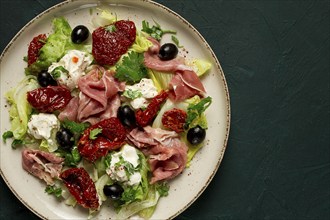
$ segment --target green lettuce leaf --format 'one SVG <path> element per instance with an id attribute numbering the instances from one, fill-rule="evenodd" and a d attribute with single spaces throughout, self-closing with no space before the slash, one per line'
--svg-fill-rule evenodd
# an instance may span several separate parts
<path id="1" fill-rule="evenodd" d="M 173 73 L 165 72 L 161 72 L 149 69 L 148 70 L 148 74 L 149 78 L 153 80 L 154 85 L 156 86 L 157 90 L 162 91 L 160 90 L 165 90 L 169 89 L 169 84 L 175 74 Z"/>
<path id="2" fill-rule="evenodd" d="M 142 53 L 148 50 L 148 48 L 152 46 L 153 45 L 147 38 L 143 33 L 144 32 L 137 31 L 136 39 L 135 40 L 133 44 L 130 49 L 130 50 L 138 53 Z"/>
<path id="3" fill-rule="evenodd" d="M 46 44 L 40 49 L 39 54 L 37 61 L 26 68 L 26 74 L 35 74 L 42 71 L 47 69 L 53 62 L 57 62 L 65 53 L 66 49 L 66 45 L 71 42 L 71 33 L 72 29 L 66 19 L 62 17 L 58 17 L 60 18 L 56 18 L 52 21 L 54 32 L 53 34 L 50 34 L 46 41 Z"/>
<path id="4" fill-rule="evenodd" d="M 92 49 L 91 45 L 79 44 L 74 44 L 71 40 L 71 35 L 72 29 L 69 24 L 67 20 L 63 17 L 57 17 L 59 18 L 54 18 L 52 22 L 53 26 L 54 33 L 50 34 L 47 39 L 45 45 L 40 49 L 39 54 L 37 61 L 25 69 L 25 74 L 36 74 L 44 70 L 47 70 L 50 65 L 54 62 L 57 62 L 60 58 L 64 56 L 67 51 L 75 49 L 90 53 Z"/>
<path id="5" fill-rule="evenodd" d="M 14 139 L 22 140 L 27 131 L 27 126 L 28 120 L 32 112 L 32 106 L 28 103 L 27 98 L 27 92 L 35 89 L 39 87 L 36 77 L 31 75 L 26 77 L 20 82 L 19 82 L 17 86 L 6 93 L 5 96 L 7 100 L 11 106 L 9 112 L 11 123 L 11 130 L 13 134 Z"/>

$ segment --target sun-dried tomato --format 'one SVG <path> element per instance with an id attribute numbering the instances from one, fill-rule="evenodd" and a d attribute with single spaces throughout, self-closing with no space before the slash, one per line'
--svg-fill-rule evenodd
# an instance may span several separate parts
<path id="1" fill-rule="evenodd" d="M 165 102 L 168 96 L 168 94 L 166 91 L 162 91 L 162 92 L 152 99 L 147 108 L 143 112 L 140 108 L 137 112 L 136 110 L 136 121 L 139 126 L 144 127 L 151 123 L 157 114 L 157 113 L 160 109 L 162 103 Z"/>
<path id="2" fill-rule="evenodd" d="M 103 65 L 113 65 L 120 59 L 121 55 L 125 54 L 130 46 L 134 43 L 136 36 L 136 28 L 134 22 L 125 20 L 121 20 L 109 25 L 104 27 L 100 27 L 95 30 L 92 34 L 92 53 L 97 63 Z"/>
<path id="3" fill-rule="evenodd" d="M 39 52 L 43 45 L 44 45 L 47 38 L 45 34 L 41 34 L 33 38 L 29 45 L 28 50 L 28 65 L 30 65 L 34 63 L 37 60 L 39 56 Z"/>
<path id="4" fill-rule="evenodd" d="M 64 87 L 60 86 L 47 86 L 49 87 L 38 88 L 27 93 L 27 99 L 30 104 L 36 109 L 41 112 L 48 112 L 50 113 L 63 108 L 68 104 L 72 97 L 71 94 L 70 90 Z"/>
<path id="5" fill-rule="evenodd" d="M 71 194 L 77 200 L 78 204 L 79 204 L 85 208 L 97 209 L 99 206 L 99 201 L 94 183 L 87 172 L 84 168 L 73 168 L 66 170 L 60 174 L 60 178 L 61 178 Z"/>
<path id="6" fill-rule="evenodd" d="M 184 125 L 187 117 L 187 113 L 184 111 L 180 109 L 175 108 L 165 112 L 162 117 L 162 122 L 165 128 L 167 128 L 175 131 L 178 133 L 183 132 L 184 130 Z"/>
<path id="7" fill-rule="evenodd" d="M 81 156 L 91 162 L 95 161 L 99 158 L 106 155 L 109 150 L 114 150 L 119 148 L 123 143 L 126 137 L 126 131 L 124 127 L 121 123 L 116 117 L 114 117 L 107 119 L 103 120 L 98 123 L 93 125 L 84 131 L 84 132 L 78 143 L 78 149 Z M 90 133 L 95 129 L 102 129 L 101 132 L 94 137 L 94 139 L 90 139 Z"/>

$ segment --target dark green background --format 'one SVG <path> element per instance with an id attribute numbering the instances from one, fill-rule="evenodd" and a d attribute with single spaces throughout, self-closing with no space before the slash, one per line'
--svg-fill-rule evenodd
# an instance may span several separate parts
<path id="1" fill-rule="evenodd" d="M 196 0 L 158 0 L 163 4 L 180 14 L 195 26 L 210 44 L 219 59 L 226 76 L 230 93 L 232 114 L 230 135 L 227 149 L 221 167 L 207 189 L 194 204 L 177 218 L 180 219 L 330 219 L 330 200 L 329 99 L 330 49 L 329 45 L 330 15 L 330 1 L 292 1 L 276 0 L 272 1 Z M 57 0 L 0 0 L 0 47 L 1 51 L 20 28 L 40 12 L 61 1 Z M 38 219 L 23 206 L 9 190 L 1 178 L 0 189 L 0 219 Z"/>

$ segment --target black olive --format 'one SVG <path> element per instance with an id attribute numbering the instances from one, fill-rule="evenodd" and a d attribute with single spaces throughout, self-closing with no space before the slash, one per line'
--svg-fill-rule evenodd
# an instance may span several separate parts
<path id="1" fill-rule="evenodd" d="M 67 129 L 63 128 L 61 128 L 56 134 L 56 139 L 60 147 L 66 150 L 71 150 L 74 144 L 74 137 L 71 131 Z"/>
<path id="2" fill-rule="evenodd" d="M 158 56 L 161 60 L 169 60 L 173 59 L 177 56 L 178 52 L 178 49 L 175 44 L 171 43 L 165 43 L 167 44 L 163 44 L 160 48 Z"/>
<path id="3" fill-rule="evenodd" d="M 200 143 L 205 139 L 206 133 L 205 129 L 201 128 L 198 124 L 197 126 L 192 128 L 188 130 L 187 136 L 187 140 L 193 145 L 196 145 Z"/>
<path id="4" fill-rule="evenodd" d="M 56 80 L 46 71 L 42 71 L 44 72 L 40 72 L 37 77 L 38 83 L 39 81 L 40 86 L 45 87 L 50 86 L 48 85 L 54 86 L 58 85 L 57 84 Z"/>
<path id="5" fill-rule="evenodd" d="M 124 191 L 124 190 L 119 184 L 115 183 L 112 185 L 105 185 L 103 189 L 104 194 L 108 197 L 113 200 L 117 200 L 121 198 L 121 196 Z"/>
<path id="6" fill-rule="evenodd" d="M 118 111 L 117 114 L 118 118 L 124 126 L 130 127 L 134 127 L 136 124 L 135 112 L 134 111 L 130 106 L 126 105 L 118 107 Z"/>
<path id="7" fill-rule="evenodd" d="M 72 31 L 71 35 L 71 39 L 73 43 L 79 44 L 85 41 L 89 36 L 89 31 L 87 27 L 83 25 L 79 25 L 75 27 Z"/>

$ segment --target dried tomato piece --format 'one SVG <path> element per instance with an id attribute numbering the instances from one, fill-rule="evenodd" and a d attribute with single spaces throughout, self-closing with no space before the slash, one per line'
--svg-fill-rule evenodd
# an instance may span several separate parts
<path id="1" fill-rule="evenodd" d="M 100 121 L 96 126 L 102 129 L 102 135 L 103 135 L 107 138 L 114 143 L 122 143 L 122 142 L 126 137 L 126 131 L 124 127 L 121 123 L 119 119 L 115 117 L 114 117 Z"/>
<path id="2" fill-rule="evenodd" d="M 87 172 L 84 168 L 72 168 L 67 170 L 66 170 L 60 174 L 60 178 L 61 178 L 71 194 L 72 194 L 79 204 L 85 208 L 97 209 L 99 206 L 99 201 L 94 183 Z"/>
<path id="3" fill-rule="evenodd" d="M 60 86 L 50 86 L 46 87 L 40 88 L 27 92 L 27 99 L 30 104 L 36 109 L 41 112 L 53 112 L 60 109 L 64 108 L 69 102 L 72 98 L 70 90 L 64 87 Z"/>
<path id="4" fill-rule="evenodd" d="M 146 110 L 142 111 L 140 108 L 137 112 L 136 110 L 136 121 L 139 126 L 144 127 L 151 123 L 152 121 L 155 117 L 160 109 L 162 103 L 167 99 L 168 95 L 169 94 L 165 91 L 162 91 L 162 92 L 152 99 L 148 106 Z"/>
<path id="5" fill-rule="evenodd" d="M 187 117 L 187 113 L 184 111 L 180 109 L 175 108 L 165 112 L 162 117 L 162 122 L 165 128 L 167 128 L 175 131 L 178 133 L 183 132 L 184 130 L 184 125 Z"/>
<path id="6" fill-rule="evenodd" d="M 114 150 L 119 148 L 123 143 L 126 137 L 126 131 L 124 127 L 116 117 L 113 117 L 108 119 L 103 120 L 98 123 L 93 125 L 84 131 L 83 135 L 78 142 L 78 148 L 80 155 L 89 161 L 94 162 L 99 158 L 106 155 L 109 150 Z M 95 129 L 102 129 L 101 133 L 96 135 L 95 139 L 90 139 L 90 133 Z"/>
<path id="7" fill-rule="evenodd" d="M 28 50 L 28 65 L 30 65 L 34 63 L 37 60 L 39 56 L 39 52 L 43 45 L 44 45 L 47 38 L 45 34 L 41 34 L 33 38 L 29 45 Z"/>
<path id="8" fill-rule="evenodd" d="M 103 65 L 113 65 L 120 59 L 121 55 L 125 54 L 130 46 L 134 43 L 136 36 L 136 28 L 134 22 L 125 20 L 121 20 L 109 25 L 104 27 L 100 27 L 93 31 L 92 36 L 92 53 L 97 63 Z"/>

